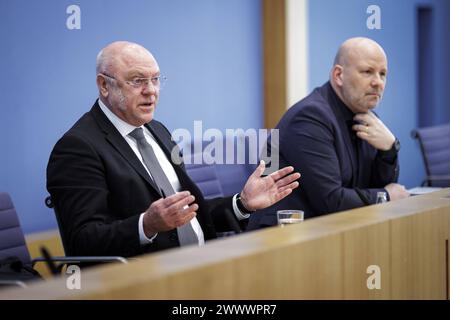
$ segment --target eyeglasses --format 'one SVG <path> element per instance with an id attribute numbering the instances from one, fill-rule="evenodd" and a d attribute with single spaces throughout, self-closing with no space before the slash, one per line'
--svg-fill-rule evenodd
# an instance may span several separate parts
<path id="1" fill-rule="evenodd" d="M 130 80 L 124 80 L 124 82 L 131 86 L 135 88 L 143 88 L 143 87 L 147 88 L 150 82 L 151 82 L 154 87 L 159 89 L 161 90 L 166 81 L 167 78 L 163 76 L 159 75 L 154 77 L 148 78 L 134 78 Z M 118 81 L 119 79 L 116 78 L 105 73 L 100 73 L 103 75 L 111 79 Z"/>

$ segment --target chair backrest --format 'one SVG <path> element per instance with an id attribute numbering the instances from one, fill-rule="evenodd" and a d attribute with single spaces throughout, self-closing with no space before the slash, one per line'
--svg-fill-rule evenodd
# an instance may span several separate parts
<path id="1" fill-rule="evenodd" d="M 196 184 L 202 192 L 204 197 L 207 199 L 218 197 L 222 197 L 223 193 L 214 165 L 202 164 L 187 164 L 186 169 L 187 173 Z"/>
<path id="2" fill-rule="evenodd" d="M 59 232 L 61 237 L 61 244 L 62 242 L 64 252 L 67 252 L 68 247 L 66 241 L 66 237 L 62 234 L 63 230 L 61 226 L 60 216 L 58 213 L 57 209 L 54 204 L 52 199 L 51 196 L 47 196 L 44 201 L 45 204 L 48 208 L 53 210 L 57 221 L 58 227 Z"/>
<path id="3" fill-rule="evenodd" d="M 221 151 L 221 155 L 217 158 L 222 162 L 211 164 L 199 163 L 191 164 L 197 161 L 204 159 L 202 154 L 211 142 L 209 141 L 193 141 L 182 147 L 184 153 L 184 157 L 188 173 L 193 170 L 199 170 L 200 167 L 202 171 L 215 171 L 215 173 L 223 196 L 230 196 L 240 192 L 248 178 L 257 166 L 257 153 L 250 156 L 249 143 L 248 138 L 244 136 L 230 137 L 225 137 L 221 143 L 222 150 L 214 150 L 213 154 Z M 228 151 L 233 154 L 227 154 Z M 198 182 L 195 178 L 194 182 Z"/>
<path id="4" fill-rule="evenodd" d="M 450 123 L 443 125 L 416 129 L 411 132 L 412 137 L 418 139 L 420 146 L 425 166 L 427 176 L 426 181 L 429 186 L 444 187 L 450 186 Z"/>
<path id="5" fill-rule="evenodd" d="M 186 170 L 188 174 L 200 189 L 205 199 L 209 199 L 224 196 L 217 174 L 215 165 L 205 164 L 186 164 Z M 221 232 L 217 232 L 217 237 L 224 237 L 233 235 L 242 232 L 242 228 L 238 223 L 234 214 L 228 210 L 225 214 L 226 219 L 231 229 L 230 231 Z"/>
<path id="6" fill-rule="evenodd" d="M 221 164 L 216 166 L 217 174 L 225 196 L 230 196 L 235 194 L 241 192 L 245 184 L 249 177 L 256 167 L 256 165 L 248 164 Z"/>
<path id="7" fill-rule="evenodd" d="M 25 264 L 31 264 L 31 259 L 29 253 L 16 211 L 11 199 L 8 193 L 0 192 L 0 259 L 14 256 L 20 259 Z"/>

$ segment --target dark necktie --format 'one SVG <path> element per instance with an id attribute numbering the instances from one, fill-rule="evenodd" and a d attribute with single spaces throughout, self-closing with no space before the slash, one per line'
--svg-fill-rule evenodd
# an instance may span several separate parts
<path id="1" fill-rule="evenodd" d="M 149 170 L 154 181 L 161 190 L 164 197 L 176 194 L 166 175 L 161 167 L 151 146 L 144 137 L 143 128 L 137 128 L 128 135 L 134 138 L 137 142 L 138 149 L 148 170 Z M 198 244 L 198 238 L 194 231 L 190 222 L 189 222 L 184 225 L 177 228 L 177 231 L 180 245 Z"/>

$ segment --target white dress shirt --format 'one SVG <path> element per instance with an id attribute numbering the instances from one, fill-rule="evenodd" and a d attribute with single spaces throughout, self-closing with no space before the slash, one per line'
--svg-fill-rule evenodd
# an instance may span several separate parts
<path id="1" fill-rule="evenodd" d="M 127 123 L 114 114 L 99 98 L 98 100 L 99 106 L 103 112 L 129 145 L 151 177 L 151 173 L 143 162 L 142 156 L 139 151 L 136 140 L 128 135 L 138 127 L 136 127 Z M 152 147 L 161 167 L 168 179 L 174 190 L 177 192 L 181 191 L 181 185 L 174 169 L 172 165 L 167 157 L 148 129 L 144 126 L 142 126 L 145 138 Z M 156 238 L 157 234 L 150 238 L 145 235 L 143 225 L 143 218 L 145 213 L 141 213 L 138 224 L 138 228 L 141 246 L 151 243 Z M 198 221 L 195 216 L 190 222 L 194 231 L 198 237 L 199 245 L 204 245 L 204 234 Z M 248 218 L 250 214 L 242 214 L 238 208 L 236 202 L 236 195 L 235 195 L 232 202 L 234 211 L 237 218 L 240 220 Z"/>

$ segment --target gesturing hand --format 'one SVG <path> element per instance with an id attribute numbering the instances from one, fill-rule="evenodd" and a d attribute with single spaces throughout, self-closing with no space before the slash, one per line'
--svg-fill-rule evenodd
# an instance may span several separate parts
<path id="1" fill-rule="evenodd" d="M 266 208 L 279 201 L 291 193 L 291 192 L 300 185 L 296 180 L 300 178 L 300 173 L 291 173 L 294 171 L 294 167 L 289 166 L 272 173 L 266 177 L 261 177 L 265 169 L 265 164 L 262 160 L 259 165 L 249 178 L 246 183 L 241 193 L 241 200 L 246 209 L 250 211 Z"/>
<path id="2" fill-rule="evenodd" d="M 143 222 L 144 228 L 144 233 L 148 237 L 157 233 L 158 232 L 166 231 L 174 229 L 187 223 L 196 216 L 196 210 L 198 210 L 198 205 L 194 203 L 195 197 L 191 195 L 189 191 L 184 191 L 171 195 L 166 198 L 162 198 L 152 203 L 145 213 Z"/>
<path id="3" fill-rule="evenodd" d="M 391 132 L 384 124 L 373 112 L 370 111 L 366 113 L 360 113 L 355 115 L 354 120 L 360 122 L 360 124 L 353 125 L 352 129 L 355 130 L 358 137 L 366 141 L 374 147 L 379 150 L 386 151 L 390 149 L 394 143 L 395 139 L 394 135 Z"/>

